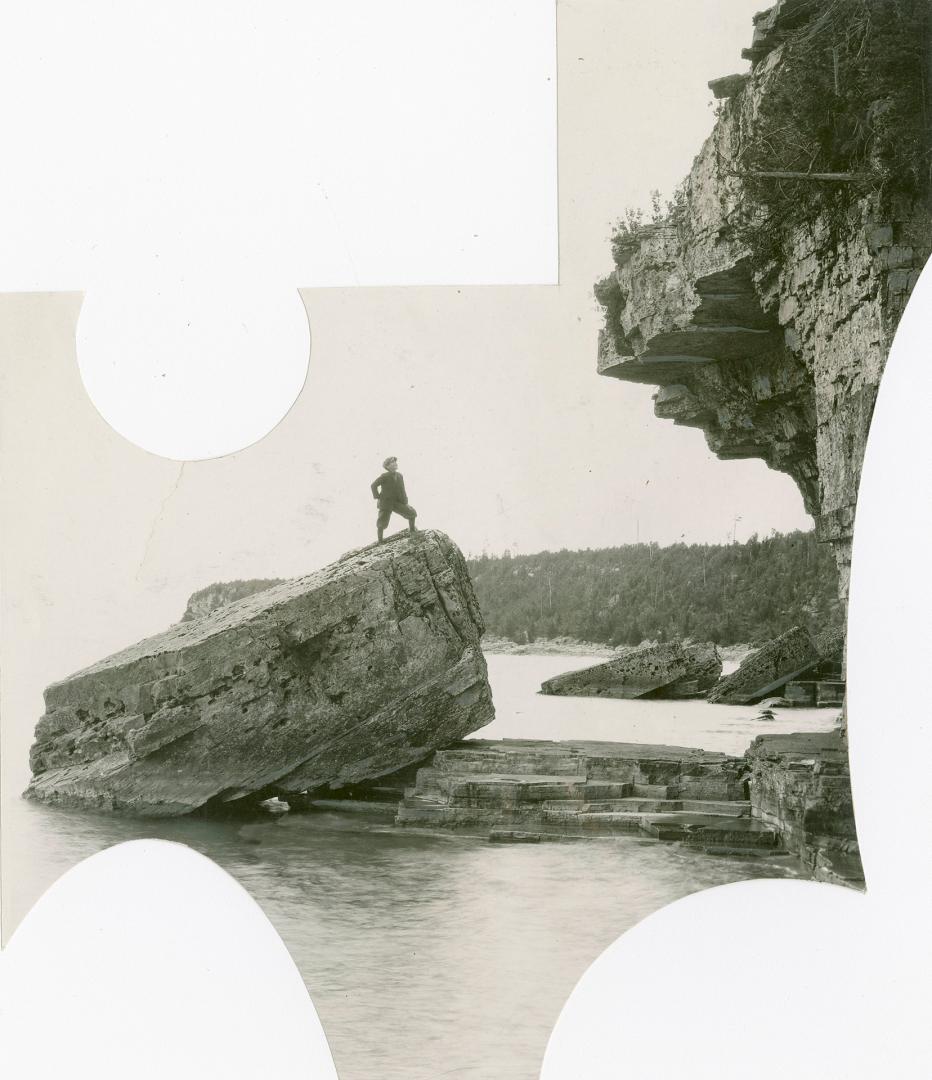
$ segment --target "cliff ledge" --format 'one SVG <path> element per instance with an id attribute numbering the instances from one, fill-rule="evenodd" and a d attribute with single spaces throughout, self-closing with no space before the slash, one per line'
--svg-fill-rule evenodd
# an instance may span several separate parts
<path id="1" fill-rule="evenodd" d="M 868 429 L 883 367 L 901 314 L 932 246 L 932 218 L 928 193 L 929 139 L 920 116 L 932 116 L 918 37 L 930 34 L 928 7 L 917 2 L 891 6 L 880 0 L 847 0 L 827 6 L 784 0 L 755 17 L 754 41 L 743 55 L 753 63 L 750 72 L 715 80 L 709 85 L 721 100 L 718 117 L 666 219 L 621 228 L 614 241 L 615 269 L 595 290 L 606 312 L 597 367 L 607 377 L 658 385 L 654 410 L 659 417 L 704 430 L 709 447 L 722 459 L 756 457 L 795 479 L 821 539 L 834 545 L 842 599 L 847 593 L 855 502 Z"/>

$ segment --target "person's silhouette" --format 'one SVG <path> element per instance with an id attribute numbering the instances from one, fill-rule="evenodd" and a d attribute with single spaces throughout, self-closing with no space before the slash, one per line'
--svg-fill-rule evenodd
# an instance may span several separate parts
<path id="1" fill-rule="evenodd" d="M 398 470 L 397 458 L 393 456 L 385 459 L 383 466 L 385 470 L 371 485 L 372 495 L 378 502 L 377 532 L 378 542 L 382 543 L 384 531 L 389 522 L 392 513 L 397 513 L 408 520 L 410 532 L 417 532 L 415 521 L 417 515 L 415 510 L 408 502 L 403 476 Z"/>

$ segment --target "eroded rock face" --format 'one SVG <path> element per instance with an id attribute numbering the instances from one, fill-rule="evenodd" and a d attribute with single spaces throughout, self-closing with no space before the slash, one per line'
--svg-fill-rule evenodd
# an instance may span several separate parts
<path id="1" fill-rule="evenodd" d="M 843 663 L 845 644 L 845 635 L 843 629 L 831 628 L 813 635 L 813 640 L 818 657 L 822 660 L 833 661 L 839 663 Z"/>
<path id="2" fill-rule="evenodd" d="M 528 827 L 547 833 L 566 831 L 580 835 L 603 832 L 659 834 L 653 828 L 659 822 L 678 825 L 689 824 L 734 826 L 735 819 L 750 816 L 750 804 L 746 801 L 745 764 L 742 759 L 698 749 L 660 745 L 580 741 L 550 742 L 527 740 L 472 740 L 437 752 L 429 764 L 418 771 L 415 786 L 408 791 L 398 810 L 397 824 L 461 828 Z"/>
<path id="3" fill-rule="evenodd" d="M 722 661 L 713 643 L 706 643 L 684 646 L 677 642 L 668 642 L 636 649 L 606 662 L 553 677 L 542 684 L 541 692 L 548 695 L 599 696 L 630 699 L 647 696 L 678 697 L 692 696 L 713 686 L 721 674 Z"/>
<path id="4" fill-rule="evenodd" d="M 274 586 L 133 646 L 49 687 L 31 754 L 33 777 L 26 795 L 44 801 L 151 815 L 179 815 L 208 804 L 288 795 L 328 785 L 343 786 L 393 772 L 489 723 L 494 713 L 480 642 L 483 625 L 464 559 L 452 541 L 440 532 L 425 532 L 359 551 L 313 574 Z"/>
<path id="5" fill-rule="evenodd" d="M 783 40 L 818 9 L 810 4 L 785 0 L 756 17 L 753 46 L 744 53 L 755 65 L 747 76 L 715 81 L 715 92 L 723 95 L 722 110 L 713 131 L 695 159 L 677 222 L 647 226 L 617 250 L 615 272 L 596 287 L 607 314 L 597 361 L 602 375 L 658 385 L 654 411 L 678 424 L 702 428 L 711 449 L 722 459 L 756 457 L 795 479 L 821 539 L 832 544 L 838 565 L 840 597 L 846 599 L 855 503 L 866 439 L 880 378 L 900 316 L 932 245 L 932 223 L 927 206 L 901 199 L 882 212 L 871 197 L 852 202 L 845 225 L 833 227 L 818 215 L 792 233 L 783 263 L 765 277 L 753 269 L 734 224 L 759 210 L 734 164 L 749 141 L 763 100 L 780 90 Z"/>
<path id="6" fill-rule="evenodd" d="M 722 659 L 715 644 L 711 642 L 702 642 L 682 646 L 687 660 L 687 672 L 680 678 L 649 696 L 667 699 L 687 698 L 702 694 L 710 690 L 721 677 L 723 664 Z"/>
<path id="7" fill-rule="evenodd" d="M 787 849 L 798 855 L 815 878 L 841 884 L 861 884 L 863 877 L 857 842 L 846 744 L 840 733 L 810 733 L 761 736 L 754 740 L 745 756 L 749 771 L 748 782 L 753 818 L 779 831 Z"/>
<path id="8" fill-rule="evenodd" d="M 820 658 L 818 650 L 809 632 L 803 627 L 794 627 L 747 657 L 736 670 L 718 682 L 709 693 L 709 701 L 724 704 L 746 704 L 758 701 L 769 693 L 774 692 L 773 684 L 802 670 L 814 663 Z"/>

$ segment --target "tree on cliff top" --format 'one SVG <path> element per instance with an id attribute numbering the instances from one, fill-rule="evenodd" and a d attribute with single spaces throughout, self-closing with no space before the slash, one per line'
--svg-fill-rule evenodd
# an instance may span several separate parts
<path id="1" fill-rule="evenodd" d="M 841 224 L 854 200 L 870 195 L 884 212 L 897 197 L 929 199 L 932 180 L 932 112 L 927 68 L 932 40 L 932 7 L 927 0 L 833 0 L 825 5 L 812 4 L 810 18 L 785 32 L 777 70 L 731 162 L 722 163 L 741 176 L 749 209 L 735 226 L 759 270 L 779 260 L 783 244 L 793 227 L 820 216 L 834 226 Z M 722 109 L 740 109 L 740 99 L 730 99 Z M 836 174 L 837 181 L 811 178 L 815 175 Z"/>

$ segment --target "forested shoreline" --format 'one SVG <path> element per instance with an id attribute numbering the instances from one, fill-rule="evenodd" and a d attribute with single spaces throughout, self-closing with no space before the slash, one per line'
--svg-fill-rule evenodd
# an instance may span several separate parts
<path id="1" fill-rule="evenodd" d="M 489 634 L 521 643 L 565 636 L 608 645 L 637 644 L 644 640 L 696 639 L 713 641 L 722 645 L 741 643 L 761 644 L 797 624 L 816 632 L 842 625 L 843 611 L 837 596 L 837 576 L 831 549 L 817 541 L 813 532 L 796 531 L 732 544 L 676 544 L 665 547 L 644 543 L 608 548 L 469 558 L 468 564 Z"/>

